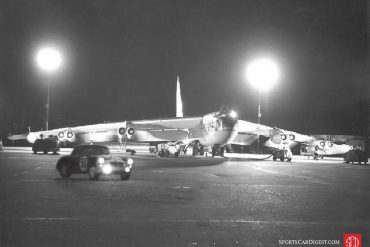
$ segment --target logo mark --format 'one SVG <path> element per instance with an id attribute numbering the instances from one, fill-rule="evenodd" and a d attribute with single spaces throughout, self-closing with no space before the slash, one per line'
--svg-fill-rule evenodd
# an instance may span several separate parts
<path id="1" fill-rule="evenodd" d="M 343 244 L 344 242 L 344 247 L 362 247 L 362 235 L 360 234 L 344 234 L 344 239 Z"/>

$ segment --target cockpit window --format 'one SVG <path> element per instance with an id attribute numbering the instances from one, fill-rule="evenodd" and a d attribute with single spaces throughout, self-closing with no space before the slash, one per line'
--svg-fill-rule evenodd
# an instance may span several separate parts
<path id="1" fill-rule="evenodd" d="M 233 130 L 238 121 L 238 118 L 236 112 L 232 110 L 223 109 L 222 108 L 220 112 L 215 112 L 207 115 L 203 117 L 203 124 L 206 130 L 209 131 L 219 131 L 223 130 L 225 131 L 229 131 Z"/>
<path id="2" fill-rule="evenodd" d="M 221 117 L 220 118 L 222 122 L 222 129 L 225 130 L 232 130 L 237 122 L 237 117 L 232 116 L 228 114 L 225 115 Z"/>

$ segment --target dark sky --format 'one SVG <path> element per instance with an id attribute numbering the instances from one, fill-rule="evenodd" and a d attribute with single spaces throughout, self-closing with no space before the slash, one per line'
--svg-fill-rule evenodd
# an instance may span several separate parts
<path id="1" fill-rule="evenodd" d="M 366 1 L 330 0 L 307 1 L 293 0 L 234 1 L 176 0 L 145 1 L 49 0 L 2 0 L 0 8 L 1 37 L 0 64 L 0 133 L 17 132 L 15 123 L 23 123 L 35 130 L 41 128 L 46 102 L 46 78 L 35 68 L 33 56 L 37 47 L 44 43 L 53 43 L 62 48 L 65 55 L 65 65 L 59 73 L 48 79 L 51 84 L 51 128 L 63 126 L 65 118 L 79 124 L 175 116 L 176 75 L 180 76 L 185 115 L 198 115 L 217 110 L 223 103 L 235 107 L 243 120 L 257 121 L 257 106 L 258 92 L 247 83 L 244 72 L 247 64 L 257 56 L 268 55 L 278 61 L 282 74 L 279 83 L 267 94 L 262 95 L 262 120 L 264 124 L 307 133 L 360 134 L 367 125 L 366 118 L 370 93 L 368 76 L 369 8 Z"/>

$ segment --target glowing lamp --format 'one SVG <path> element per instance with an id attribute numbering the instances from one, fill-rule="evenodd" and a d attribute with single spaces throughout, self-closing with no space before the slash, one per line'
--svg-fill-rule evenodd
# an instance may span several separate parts
<path id="1" fill-rule="evenodd" d="M 279 70 L 276 64 L 271 59 L 265 58 L 261 58 L 252 62 L 247 68 L 246 74 L 248 80 L 253 86 L 258 88 L 263 91 L 271 88 L 278 81 L 279 77 Z"/>
<path id="2" fill-rule="evenodd" d="M 39 50 L 38 51 L 36 55 L 36 62 L 39 68 L 44 71 L 48 73 L 49 73 L 53 72 L 57 70 L 61 67 L 63 60 L 62 56 L 60 51 L 55 48 L 51 47 L 44 47 Z"/>

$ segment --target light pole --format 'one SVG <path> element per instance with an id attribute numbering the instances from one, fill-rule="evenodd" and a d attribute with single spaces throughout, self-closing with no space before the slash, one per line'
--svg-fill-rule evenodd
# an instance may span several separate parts
<path id="1" fill-rule="evenodd" d="M 49 123 L 50 89 L 50 78 L 51 74 L 55 73 L 61 66 L 63 61 L 63 58 L 61 53 L 57 48 L 50 46 L 46 46 L 39 49 L 36 54 L 36 61 L 38 68 L 46 74 L 47 78 L 47 95 L 46 112 L 45 129 L 48 130 L 49 128 Z"/>
<path id="2" fill-rule="evenodd" d="M 277 66 L 275 62 L 268 58 L 259 58 L 250 63 L 247 68 L 246 73 L 247 79 L 253 86 L 258 88 L 258 112 L 257 117 L 258 121 L 258 125 L 260 125 L 261 121 L 261 91 L 266 91 L 270 89 L 276 83 L 279 78 L 279 71 Z M 257 140 L 257 153 L 259 153 L 259 137 Z"/>

